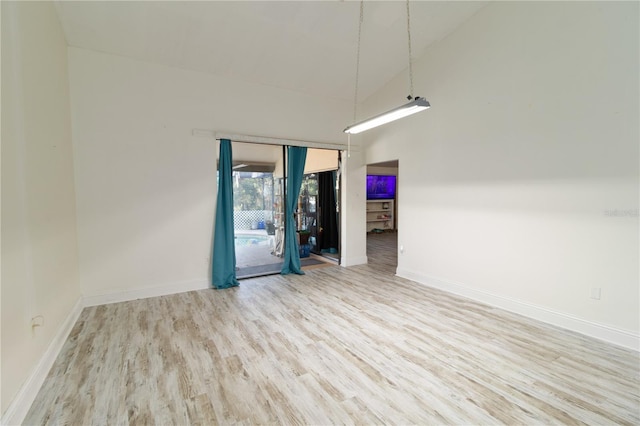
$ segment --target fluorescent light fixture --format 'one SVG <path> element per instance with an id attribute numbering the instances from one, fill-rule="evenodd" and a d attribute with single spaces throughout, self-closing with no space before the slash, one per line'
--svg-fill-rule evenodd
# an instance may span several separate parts
<path id="1" fill-rule="evenodd" d="M 399 107 L 368 119 L 354 124 L 344 129 L 344 133 L 356 134 L 396 120 L 430 108 L 429 102 L 424 97 L 417 97 L 408 103 Z"/>

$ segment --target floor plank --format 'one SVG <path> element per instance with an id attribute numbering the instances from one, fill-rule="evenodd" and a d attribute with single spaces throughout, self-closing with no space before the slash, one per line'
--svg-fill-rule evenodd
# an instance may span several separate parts
<path id="1" fill-rule="evenodd" d="M 544 324 L 395 277 L 396 246 L 394 233 L 369 236 L 368 256 L 372 264 L 348 268 L 332 267 L 310 270 L 303 276 L 273 276 L 244 280 L 240 286 L 225 290 L 206 290 L 88 308 L 80 316 L 25 420 L 25 424 L 178 424 L 478 424 L 640 424 L 640 370 L 638 353 Z"/>

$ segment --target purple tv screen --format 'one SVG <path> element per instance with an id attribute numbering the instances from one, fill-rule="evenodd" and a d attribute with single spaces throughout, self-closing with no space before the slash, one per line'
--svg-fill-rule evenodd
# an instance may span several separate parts
<path id="1" fill-rule="evenodd" d="M 395 199 L 396 187 L 396 176 L 384 175 L 367 175 L 367 200 L 384 199 Z"/>

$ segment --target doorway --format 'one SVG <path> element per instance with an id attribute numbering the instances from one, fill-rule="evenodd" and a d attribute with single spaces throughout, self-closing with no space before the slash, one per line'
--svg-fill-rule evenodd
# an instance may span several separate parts
<path id="1" fill-rule="evenodd" d="M 282 269 L 284 250 L 284 209 L 286 197 L 286 146 L 259 144 L 232 141 L 233 157 L 234 235 L 236 259 L 236 277 L 240 279 L 279 273 Z M 338 203 L 324 203 L 325 207 L 318 205 L 318 176 L 322 173 L 330 173 L 338 177 L 339 151 L 308 148 L 304 177 L 294 216 L 300 245 L 301 266 L 310 266 L 320 263 L 314 255 L 322 255 L 333 259 L 334 263 L 339 263 L 339 240 L 333 244 L 335 248 L 330 252 L 323 250 L 319 245 L 324 234 L 323 228 L 319 226 L 323 210 L 331 211 L 337 216 Z M 332 188 L 337 188 L 335 181 Z"/>
<path id="2" fill-rule="evenodd" d="M 367 199 L 366 203 L 367 255 L 369 265 L 379 268 L 380 272 L 395 274 L 397 268 L 398 246 L 397 232 L 398 228 L 399 172 L 399 164 L 397 160 L 383 162 L 367 165 L 367 185 L 366 189 Z"/>
<path id="3" fill-rule="evenodd" d="M 283 219 L 281 198 L 283 180 L 282 165 L 282 147 L 232 142 L 233 155 L 232 170 L 233 192 L 234 246 L 236 257 L 236 275 L 238 279 L 280 272 L 282 264 L 282 254 L 278 255 L 276 236 L 276 228 Z"/>
<path id="4" fill-rule="evenodd" d="M 323 257 L 335 263 L 340 263 L 339 209 L 340 157 L 340 151 L 309 149 L 308 158 L 298 204 L 298 228 L 309 236 L 304 238 L 309 247 L 310 253 Z"/>

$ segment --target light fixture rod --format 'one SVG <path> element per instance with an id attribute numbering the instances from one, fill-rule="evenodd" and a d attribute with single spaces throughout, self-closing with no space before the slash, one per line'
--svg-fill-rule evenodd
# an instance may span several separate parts
<path id="1" fill-rule="evenodd" d="M 354 124 L 344 129 L 344 132 L 350 134 L 356 134 L 370 129 L 396 120 L 430 108 L 429 102 L 425 98 L 417 97 L 408 103 L 384 113 L 375 116 L 363 121 Z"/>
<path id="2" fill-rule="evenodd" d="M 355 84 L 354 95 L 353 120 L 355 122 L 357 115 L 357 105 L 358 99 L 359 79 L 360 55 L 361 37 L 363 20 L 364 16 L 364 0 L 361 0 L 359 12 L 360 12 L 359 18 L 358 35 L 357 45 L 356 64 Z"/>
<path id="3" fill-rule="evenodd" d="M 407 18 L 407 28 L 408 50 L 408 56 L 409 78 L 410 83 L 409 92 L 409 99 L 413 98 L 414 91 L 413 82 L 412 59 L 411 37 L 410 22 L 411 19 L 410 14 L 410 9 L 409 0 L 406 0 Z"/>
<path id="4" fill-rule="evenodd" d="M 410 102 L 397 108 L 351 125 L 344 129 L 344 132 L 348 134 L 348 151 L 350 151 L 350 135 L 359 133 L 370 129 L 430 108 L 430 104 L 425 98 L 413 96 L 413 78 L 412 61 L 411 30 L 410 25 L 411 21 L 409 0 L 406 0 L 407 22 L 408 60 L 409 82 L 409 95 L 407 98 Z M 358 39 L 356 59 L 356 74 L 354 96 L 353 122 L 355 122 L 357 109 L 359 74 L 361 33 L 362 29 L 364 0 L 360 1 L 360 15 L 358 31 Z"/>

